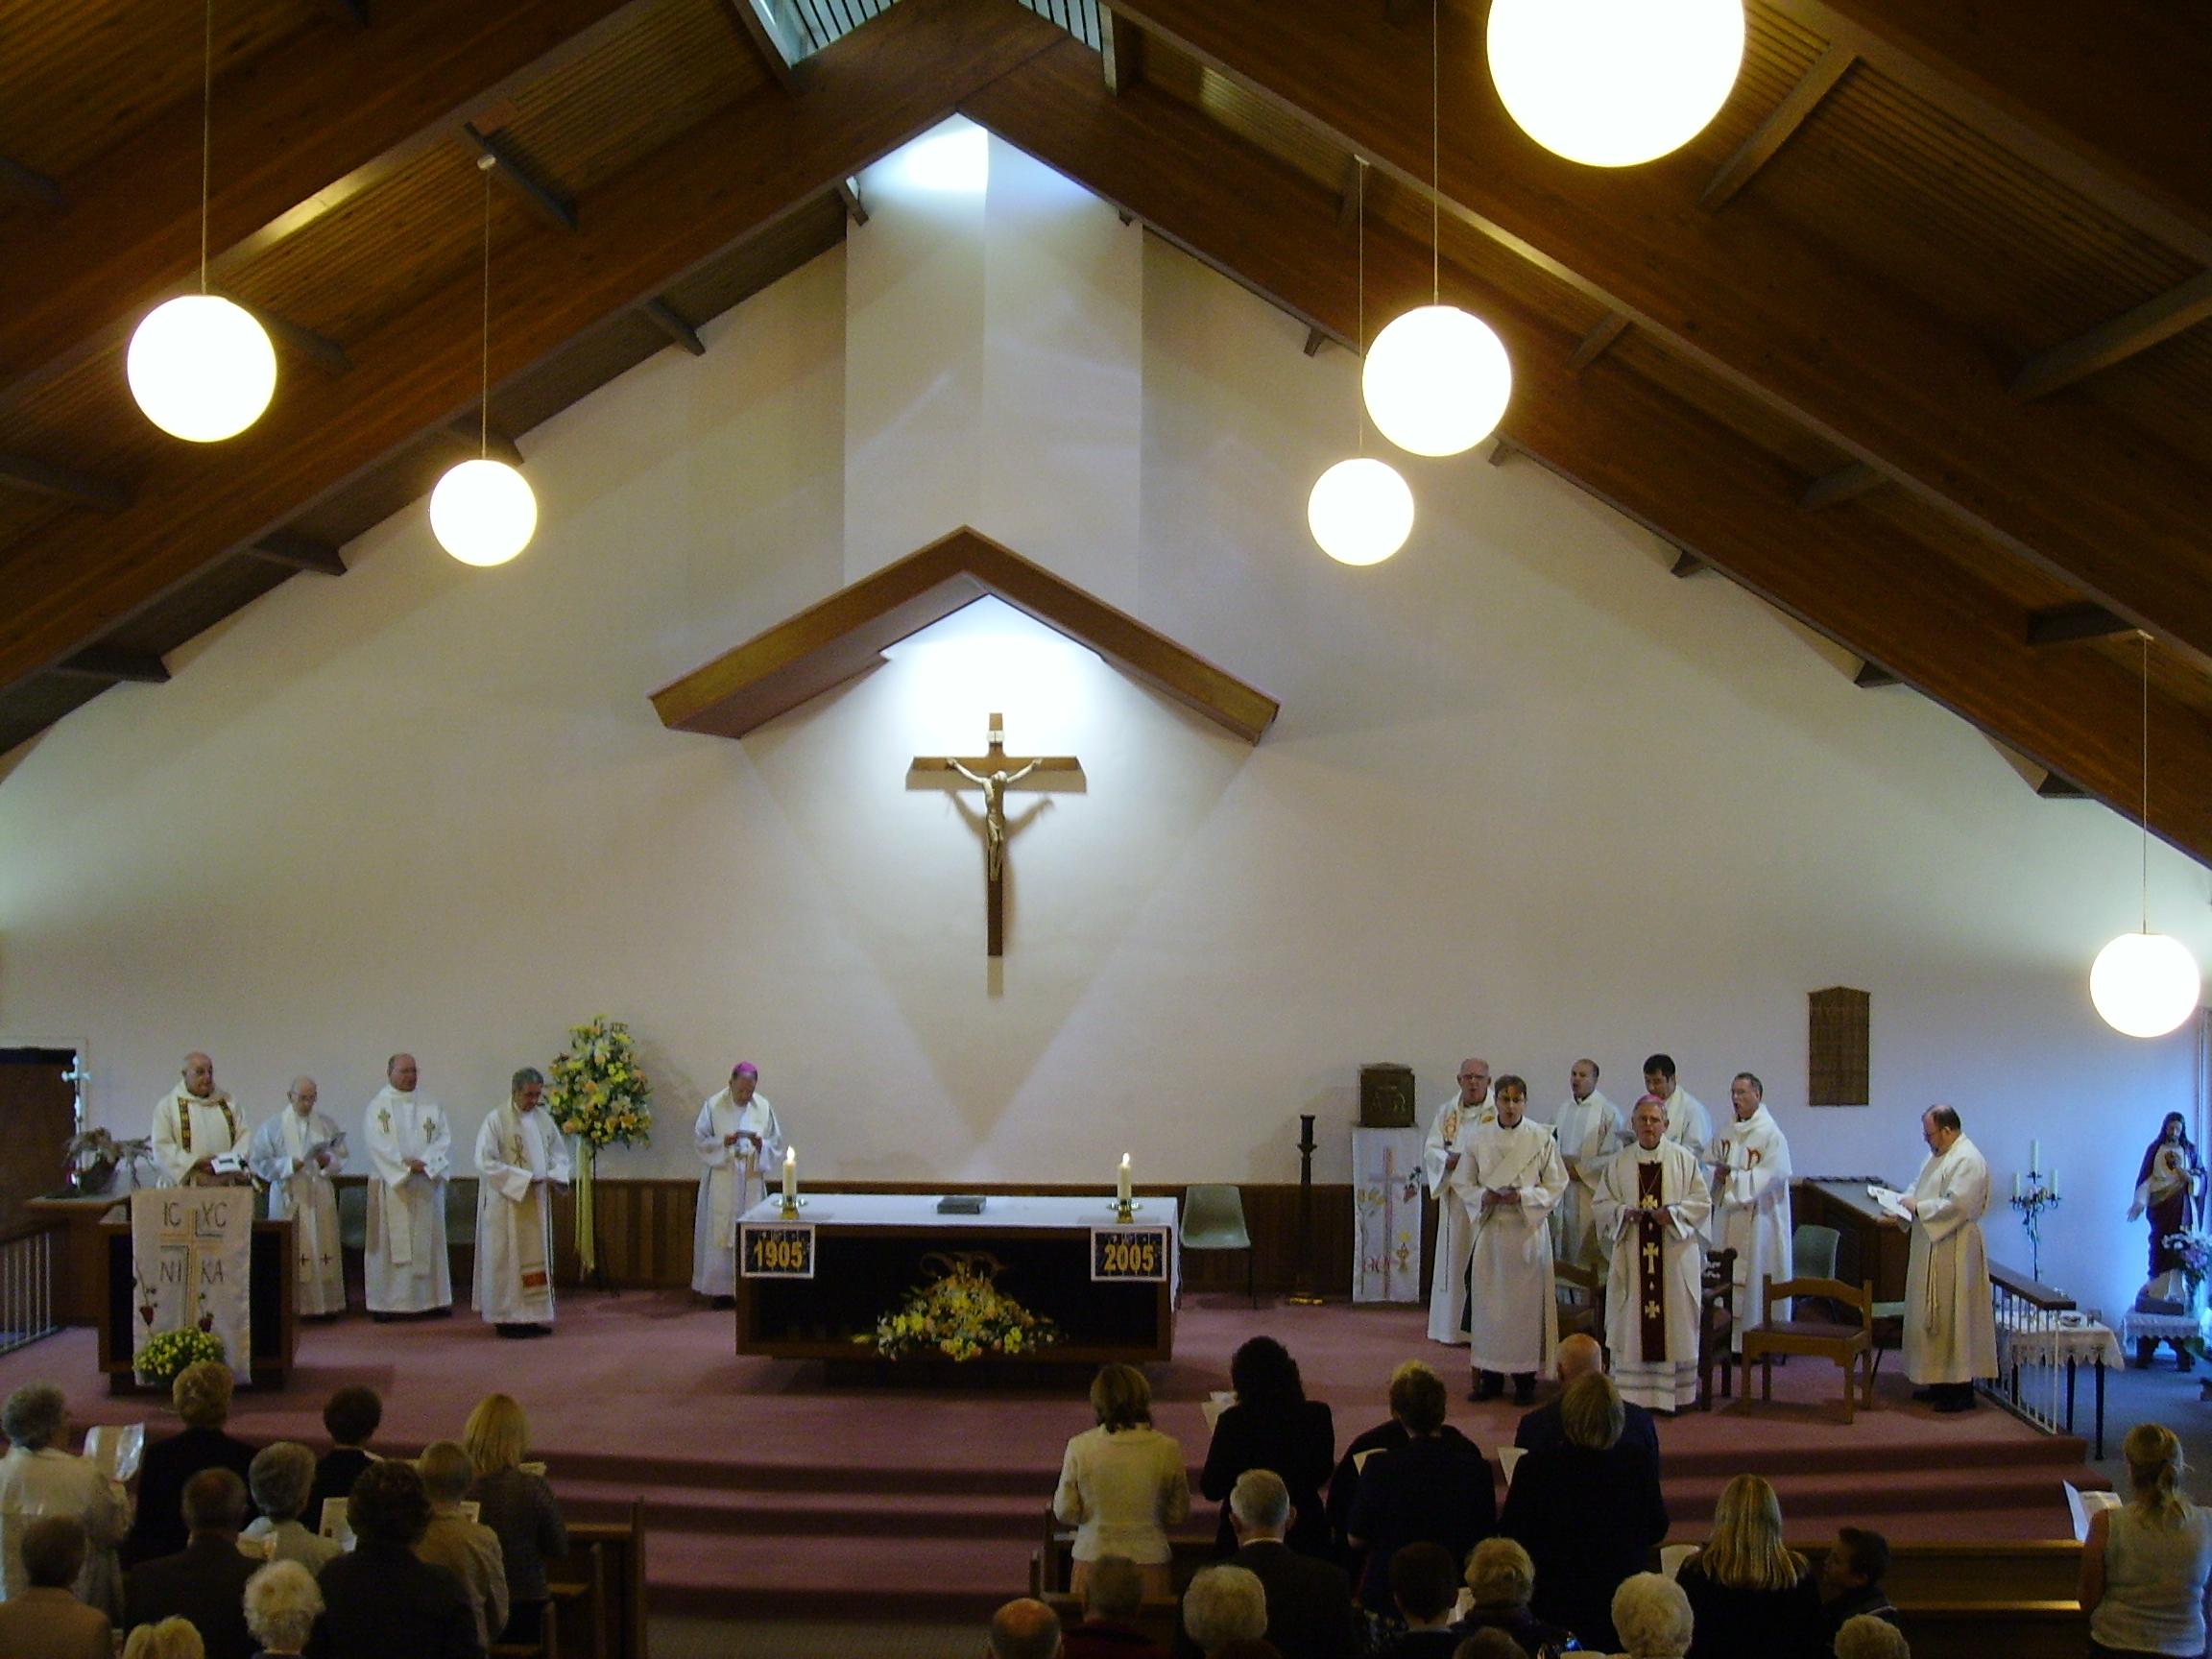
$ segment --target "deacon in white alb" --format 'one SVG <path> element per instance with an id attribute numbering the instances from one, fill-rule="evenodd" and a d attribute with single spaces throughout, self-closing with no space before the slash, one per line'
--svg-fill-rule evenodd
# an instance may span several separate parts
<path id="1" fill-rule="evenodd" d="M 479 1173 L 474 1306 L 503 1337 L 549 1334 L 553 1318 L 551 1187 L 568 1185 L 571 1165 L 564 1137 L 542 1107 L 544 1078 L 536 1069 L 524 1068 L 512 1074 L 510 1101 L 487 1117 L 476 1139 L 475 1163 Z"/>
<path id="2" fill-rule="evenodd" d="M 1596 1188 L 1612 1157 L 1630 1140 L 1619 1110 L 1597 1087 L 1600 1071 L 1596 1062 L 1586 1058 L 1575 1061 L 1570 1071 L 1571 1098 L 1555 1112 L 1554 1133 L 1569 1182 L 1551 1214 L 1553 1248 L 1556 1260 L 1580 1267 L 1602 1267 L 1607 1254 L 1596 1232 L 1592 1204 Z"/>
<path id="3" fill-rule="evenodd" d="M 234 1153 L 243 1158 L 247 1138 L 240 1118 L 227 1094 L 215 1087 L 213 1063 L 206 1054 L 196 1051 L 185 1056 L 180 1081 L 156 1103 L 152 1117 L 152 1149 L 164 1185 L 237 1185 L 247 1181 L 243 1171 L 217 1173 L 213 1167 L 214 1161 Z"/>
<path id="4" fill-rule="evenodd" d="M 1666 1139 L 1686 1146 L 1701 1164 L 1709 1163 L 1713 1129 L 1711 1114 L 1703 1104 L 1679 1086 L 1674 1059 L 1665 1053 L 1654 1053 L 1646 1060 L 1644 1071 L 1646 1093 L 1661 1099 L 1667 1114 Z"/>
<path id="5" fill-rule="evenodd" d="M 445 1185 L 451 1155 L 450 1123 L 442 1105 L 416 1094 L 420 1074 L 413 1055 L 394 1054 L 387 1069 L 388 1083 L 365 1108 L 364 1128 L 372 1168 L 368 1190 L 366 1261 L 367 1302 L 373 1317 L 387 1319 L 403 1312 L 449 1311 L 452 1298 L 445 1216 Z"/>
<path id="6" fill-rule="evenodd" d="M 1485 1059 L 1464 1059 L 1457 1074 L 1458 1089 L 1454 1096 L 1437 1109 L 1424 1146 L 1423 1172 L 1427 1191 L 1440 1202 L 1430 1308 L 1429 1334 L 1431 1340 L 1453 1344 L 1467 1343 L 1467 1283 L 1474 1238 L 1462 1206 L 1445 1198 L 1446 1184 L 1464 1152 L 1466 1142 L 1479 1124 L 1494 1119 L 1495 1112 L 1489 1102 L 1490 1070 Z"/>
<path id="7" fill-rule="evenodd" d="M 1781 1283 L 1793 1276 L 1791 1182 L 1792 1171 L 1787 1139 L 1763 1102 L 1763 1084 L 1753 1073 L 1738 1072 L 1730 1085 L 1733 1118 L 1712 1146 L 1716 1202 L 1711 1232 L 1715 1247 L 1735 1249 L 1732 1347 L 1741 1353 L 1744 1327 L 1767 1316 L 1761 1300 L 1765 1277 Z M 1791 1317 L 1791 1301 L 1776 1303 L 1771 1316 L 1783 1320 Z"/>
<path id="8" fill-rule="evenodd" d="M 734 1232 L 737 1218 L 762 1199 L 765 1170 L 779 1166 L 784 1150 L 783 1129 L 768 1099 L 757 1094 L 757 1069 L 750 1062 L 739 1062 L 732 1070 L 728 1087 L 705 1102 L 695 1122 L 695 1148 L 704 1165 L 696 1207 L 692 1289 L 723 1303 L 733 1296 L 735 1273 Z"/>
<path id="9" fill-rule="evenodd" d="M 302 1075 L 295 1079 L 287 1095 L 289 1108 L 262 1123 L 252 1138 L 248 1158 L 251 1170 L 268 1186 L 270 1219 L 293 1218 L 296 1261 L 296 1310 L 301 1315 L 315 1316 L 343 1313 L 346 1303 L 336 1194 L 331 1178 L 344 1165 L 344 1139 L 333 1120 L 316 1111 L 318 1089 L 314 1078 Z"/>
<path id="10" fill-rule="evenodd" d="M 1511 1074 L 1497 1079 L 1494 1120 L 1476 1127 L 1447 1185 L 1465 1215 L 1472 1237 L 1471 1359 L 1476 1375 L 1473 1400 L 1491 1400 L 1503 1391 L 1504 1376 L 1513 1376 L 1516 1404 L 1531 1405 L 1536 1374 L 1551 1371 L 1558 1337 L 1549 1215 L 1567 1181 L 1551 1128 L 1526 1119 L 1527 1085 Z"/>
<path id="11" fill-rule="evenodd" d="M 1963 1134 L 1960 1114 L 1948 1105 L 1936 1105 L 1922 1115 L 1921 1127 L 1930 1153 L 1902 1207 L 1911 1214 L 1903 1343 L 1905 1371 L 1917 1387 L 1915 1398 L 1932 1399 L 1937 1411 L 1956 1412 L 1974 1408 L 1974 1380 L 1998 1375 L 1991 1290 L 1981 1223 L 1991 1197 L 1986 1160 Z"/>
<path id="12" fill-rule="evenodd" d="M 1638 1100 L 1630 1118 L 1635 1145 L 1612 1161 L 1594 1197 L 1597 1227 L 1611 1250 L 1606 1326 L 1612 1374 L 1623 1399 L 1649 1409 L 1673 1412 L 1696 1403 L 1698 1319 L 1703 1259 L 1699 1237 L 1712 1208 L 1705 1169 L 1685 1146 L 1666 1138 L 1667 1107 L 1655 1094 Z"/>

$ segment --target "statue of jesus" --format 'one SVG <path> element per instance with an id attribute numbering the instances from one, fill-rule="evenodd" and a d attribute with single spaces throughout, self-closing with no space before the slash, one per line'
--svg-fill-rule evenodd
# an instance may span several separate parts
<path id="1" fill-rule="evenodd" d="M 986 775 L 972 770 L 955 757 L 947 757 L 945 764 L 983 790 L 987 854 L 987 874 L 994 882 L 1001 878 L 1007 832 L 1003 804 L 1005 789 L 1038 768 L 1041 760 L 1033 759 L 1013 773 L 998 768 Z"/>

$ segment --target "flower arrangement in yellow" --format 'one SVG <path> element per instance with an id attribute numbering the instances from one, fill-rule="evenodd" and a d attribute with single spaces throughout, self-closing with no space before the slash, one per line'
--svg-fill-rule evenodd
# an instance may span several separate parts
<path id="1" fill-rule="evenodd" d="M 874 1331 L 854 1336 L 855 1344 L 873 1345 L 880 1356 L 895 1359 L 918 1352 L 935 1352 L 961 1362 L 989 1354 L 1019 1356 L 1049 1347 L 1061 1338 L 1055 1322 L 1028 1310 L 994 1284 L 995 1261 L 987 1272 L 973 1256 L 957 1260 L 936 1280 L 909 1291 L 902 1305 L 880 1316 Z"/>
<path id="2" fill-rule="evenodd" d="M 189 1327 L 155 1334 L 139 1352 L 133 1363 L 136 1373 L 150 1382 L 165 1387 L 187 1366 L 205 1359 L 223 1363 L 227 1358 L 226 1345 L 218 1335 Z"/>
<path id="3" fill-rule="evenodd" d="M 545 1105 L 559 1128 L 595 1150 L 617 1144 L 649 1143 L 652 1119 L 650 1081 L 637 1056 L 636 1042 L 627 1023 L 602 1016 L 569 1029 L 570 1047 L 552 1061 Z"/>

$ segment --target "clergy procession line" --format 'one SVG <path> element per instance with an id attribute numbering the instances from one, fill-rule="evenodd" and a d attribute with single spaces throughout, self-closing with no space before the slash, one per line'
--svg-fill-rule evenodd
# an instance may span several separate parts
<path id="1" fill-rule="evenodd" d="M 1433 1341 L 1470 1346 L 1476 1402 L 1498 1397 L 1510 1376 L 1517 1404 L 1531 1403 L 1537 1376 L 1553 1374 L 1557 1342 L 1556 1267 L 1605 1275 L 1605 1340 L 1622 1397 L 1647 1409 L 1674 1411 L 1695 1404 L 1700 1291 L 1706 1248 L 1734 1250 L 1733 1347 L 1755 1317 L 1765 1280 L 1782 1284 L 1793 1276 L 1790 1150 L 1756 1075 L 1742 1070 L 1731 1080 L 1731 1117 L 1717 1132 L 1708 1109 L 1680 1086 L 1674 1059 L 1657 1052 L 1644 1062 L 1644 1093 L 1626 1118 L 1599 1091 L 1599 1066 L 1585 1057 L 1570 1068 L 1570 1094 L 1550 1125 L 1527 1118 L 1527 1085 L 1476 1056 L 1461 1063 L 1455 1094 L 1436 1110 L 1424 1147 L 1423 1181 L 1440 1207 L 1428 1332 Z M 1928 1159 L 1892 1222 L 1911 1231 L 1903 1347 L 1906 1374 L 1939 1411 L 1972 1409 L 1975 1379 L 1997 1375 L 1993 1306 L 1980 1224 L 1991 1197 L 1987 1166 L 1952 1107 L 1936 1105 L 1921 1115 Z M 1789 1318 L 1789 1303 L 1777 1302 L 1773 1317 Z"/>

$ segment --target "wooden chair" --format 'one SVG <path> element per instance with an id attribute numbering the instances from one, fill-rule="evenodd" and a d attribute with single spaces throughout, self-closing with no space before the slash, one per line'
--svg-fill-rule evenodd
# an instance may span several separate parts
<path id="1" fill-rule="evenodd" d="M 1871 1407 L 1873 1397 L 1872 1291 L 1870 1281 L 1855 1287 L 1834 1279 L 1795 1278 L 1777 1284 L 1770 1275 L 1763 1277 L 1761 1320 L 1743 1332 L 1743 1358 L 1746 1369 L 1757 1359 L 1762 1371 L 1761 1399 L 1770 1402 L 1772 1358 L 1791 1354 L 1833 1359 L 1843 1371 L 1843 1414 L 1846 1425 L 1853 1421 L 1853 1367 L 1863 1372 L 1862 1402 Z M 1775 1318 L 1775 1304 L 1796 1298 L 1823 1300 L 1844 1318 Z"/>
<path id="2" fill-rule="evenodd" d="M 1553 1264 L 1559 1336 L 1585 1334 L 1605 1346 L 1605 1303 L 1608 1274 L 1603 1267 L 1583 1267 L 1563 1262 Z"/>
<path id="3" fill-rule="evenodd" d="M 1731 1247 L 1709 1253 L 1703 1264 L 1700 1284 L 1697 1409 L 1710 1411 L 1713 1398 L 1713 1373 L 1717 1365 L 1722 1372 L 1722 1398 L 1733 1398 L 1734 1358 L 1730 1339 L 1736 1320 L 1733 1270 L 1737 1253 Z"/>

